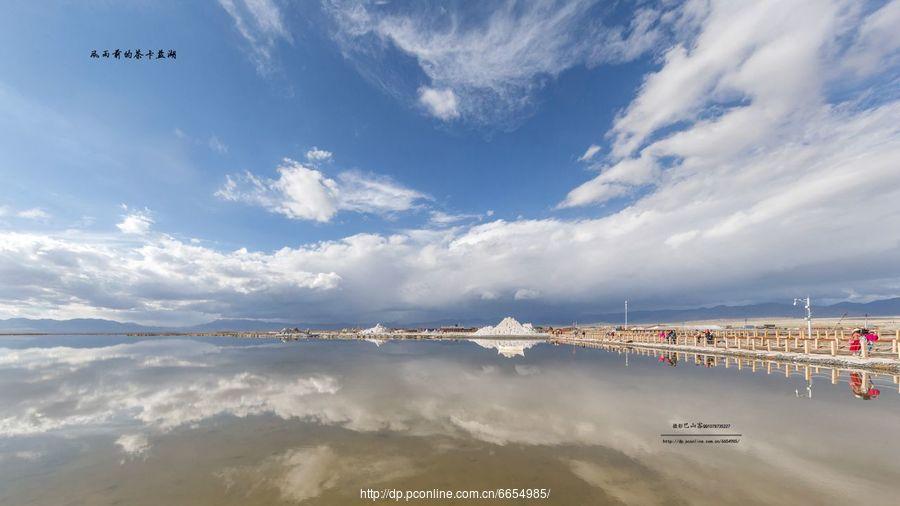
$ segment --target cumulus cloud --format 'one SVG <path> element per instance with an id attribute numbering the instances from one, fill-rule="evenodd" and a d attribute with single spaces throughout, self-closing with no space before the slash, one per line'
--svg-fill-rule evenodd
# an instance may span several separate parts
<path id="1" fill-rule="evenodd" d="M 269 74 L 274 68 L 273 53 L 278 40 L 292 42 L 292 36 L 283 21 L 281 11 L 273 0 L 219 0 L 220 5 L 232 19 L 237 30 L 249 47 L 250 57 L 260 74 Z"/>
<path id="2" fill-rule="evenodd" d="M 428 111 L 433 116 L 445 121 L 459 117 L 458 103 L 455 93 L 450 89 L 445 89 L 441 90 L 422 86 L 419 90 L 419 101 Z"/>
<path id="3" fill-rule="evenodd" d="M 627 26 L 605 25 L 589 14 L 599 11 L 594 0 L 567 2 L 487 2 L 478 9 L 468 9 L 460 4 L 436 6 L 395 6 L 369 2 L 334 0 L 325 5 L 339 27 L 335 35 L 347 55 L 365 75 L 392 94 L 402 97 L 407 93 L 403 83 L 392 79 L 384 62 L 389 53 L 384 48 L 393 47 L 414 58 L 429 84 L 411 90 L 430 113 L 443 120 L 459 117 L 478 123 L 501 123 L 513 121 L 529 109 L 535 93 L 545 81 L 576 65 L 630 60 L 651 49 L 675 15 L 662 19 L 662 11 L 642 8 Z"/>
<path id="4" fill-rule="evenodd" d="M 336 179 L 329 178 L 319 170 L 290 159 L 285 159 L 277 169 L 278 179 L 261 178 L 249 172 L 234 176 L 227 176 L 225 184 L 215 194 L 225 200 L 242 202 L 260 206 L 293 219 L 329 222 L 338 211 L 351 211 L 384 215 L 413 209 L 428 198 L 423 194 L 405 187 L 384 176 L 370 175 L 355 171 L 346 171 L 338 174 Z"/>
<path id="5" fill-rule="evenodd" d="M 858 80 L 858 76 L 845 69 L 872 65 L 860 63 L 861 54 L 881 63 L 896 66 L 895 49 L 899 44 L 879 29 L 898 15 L 897 1 L 869 13 L 852 2 L 757 2 L 746 4 L 727 2 L 712 2 L 699 15 L 698 28 L 665 52 L 659 69 L 647 75 L 635 99 L 619 114 L 609 132 L 611 156 L 598 166 L 601 174 L 570 192 L 560 207 L 570 207 L 598 203 L 652 188 L 650 199 L 670 200 L 690 197 L 682 192 L 702 188 L 705 200 L 720 198 L 731 202 L 727 214 L 749 214 L 754 203 L 763 200 L 789 201 L 801 176 L 821 190 L 826 181 L 835 181 L 849 172 L 865 172 L 867 179 L 880 177 L 879 167 L 895 156 L 896 130 L 878 119 L 891 112 L 896 104 L 890 99 L 865 106 L 858 101 L 870 92 L 865 86 L 844 94 L 843 101 L 830 100 L 829 90 L 838 82 Z M 884 40 L 882 50 L 861 50 L 872 39 Z M 738 195 L 729 195 L 727 188 L 742 188 Z M 890 66 L 879 78 L 890 80 Z"/>
<path id="6" fill-rule="evenodd" d="M 319 148 L 314 146 L 306 152 L 306 159 L 311 162 L 318 162 L 331 160 L 333 156 L 332 152 L 325 150 Z"/>
<path id="7" fill-rule="evenodd" d="M 516 291 L 514 295 L 514 300 L 529 300 L 536 299 L 540 296 L 540 292 L 538 290 L 523 288 Z"/>
<path id="8" fill-rule="evenodd" d="M 152 213 L 146 208 L 143 210 L 132 211 L 122 217 L 122 221 L 115 226 L 124 234 L 142 235 L 147 234 L 154 222 L 152 218 Z M 127 205 L 122 207 L 127 211 Z"/>
<path id="9" fill-rule="evenodd" d="M 222 252 L 162 235 L 137 236 L 135 243 L 82 238 L 52 237 L 34 234 L 3 232 L 0 241 L 0 271 L 6 273 L 0 289 L 0 312 L 11 315 L 28 315 L 44 317 L 104 316 L 127 320 L 132 316 L 142 320 L 174 322 L 188 314 L 233 314 L 255 297 L 274 298 L 290 305 L 308 303 L 313 292 L 336 290 L 342 279 L 335 271 L 315 271 L 317 262 L 306 262 L 295 254 L 305 255 L 304 250 L 283 249 L 269 254 L 241 249 L 229 252 Z"/>

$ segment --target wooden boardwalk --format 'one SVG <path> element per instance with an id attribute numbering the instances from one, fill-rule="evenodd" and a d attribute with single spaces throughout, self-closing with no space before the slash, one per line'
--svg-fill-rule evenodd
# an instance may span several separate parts
<path id="1" fill-rule="evenodd" d="M 812 335 L 806 335 L 805 329 L 797 330 L 762 329 L 720 330 L 710 331 L 712 337 L 709 341 L 702 333 L 696 330 L 670 329 L 638 330 L 613 330 L 593 328 L 586 328 L 554 337 L 569 339 L 581 339 L 598 342 L 604 342 L 675 345 L 730 350 L 765 351 L 769 352 L 800 353 L 808 355 L 855 356 L 863 359 L 874 358 L 887 358 L 900 360 L 900 330 L 893 331 L 890 335 L 881 334 L 871 349 L 863 343 L 858 354 L 851 351 L 851 332 L 846 330 L 822 329 L 813 329 Z M 659 334 L 670 330 L 675 332 L 675 342 L 667 340 Z"/>

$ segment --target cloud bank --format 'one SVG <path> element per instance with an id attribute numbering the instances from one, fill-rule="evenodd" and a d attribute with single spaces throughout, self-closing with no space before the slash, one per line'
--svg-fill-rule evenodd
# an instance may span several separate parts
<path id="1" fill-rule="evenodd" d="M 241 175 L 227 176 L 225 184 L 215 193 L 219 198 L 259 206 L 292 219 L 328 222 L 340 211 L 347 211 L 386 215 L 414 209 L 423 201 L 428 199 L 426 195 L 403 186 L 387 177 L 361 173 L 357 171 L 346 171 L 338 174 L 336 179 L 330 178 L 316 168 L 287 158 L 277 167 L 278 179 L 262 178 L 248 171 Z M 314 149 L 307 153 L 309 160 L 324 161 L 331 158 L 331 152 Z"/>

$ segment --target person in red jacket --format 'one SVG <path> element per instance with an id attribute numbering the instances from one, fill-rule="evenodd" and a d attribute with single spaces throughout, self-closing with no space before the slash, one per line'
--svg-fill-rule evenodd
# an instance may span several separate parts
<path id="1" fill-rule="evenodd" d="M 849 342 L 849 351 L 854 354 L 860 353 L 861 349 L 861 340 L 862 334 L 861 329 L 854 329 Z"/>

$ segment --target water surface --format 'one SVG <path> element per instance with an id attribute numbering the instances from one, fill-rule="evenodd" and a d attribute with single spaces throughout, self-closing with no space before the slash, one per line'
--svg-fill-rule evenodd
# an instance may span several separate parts
<path id="1" fill-rule="evenodd" d="M 894 437 L 900 422 L 900 396 L 891 376 L 841 377 L 834 386 L 829 371 L 812 372 L 808 382 L 801 369 L 756 370 L 687 356 L 629 354 L 532 342 L 454 341 L 312 341 L 288 342 L 203 338 L 140 339 L 104 336 L 0 337 L 0 504 L 363 504 L 359 489 L 398 490 L 529 488 L 550 489 L 550 500 L 442 502 L 446 504 L 847 504 L 894 504 L 900 473 L 900 442 Z M 695 422 L 730 425 L 727 429 L 677 427 Z M 741 434 L 737 437 L 716 437 L 708 434 Z"/>

